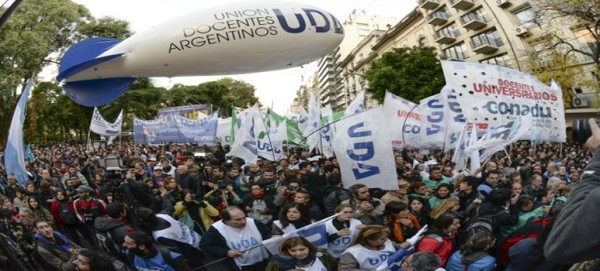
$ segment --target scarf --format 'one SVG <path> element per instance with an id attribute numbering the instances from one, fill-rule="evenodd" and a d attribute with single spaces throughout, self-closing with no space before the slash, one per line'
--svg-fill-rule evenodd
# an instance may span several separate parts
<path id="1" fill-rule="evenodd" d="M 397 217 L 392 222 L 394 238 L 396 241 L 396 243 L 402 243 L 406 241 L 403 230 L 404 225 L 401 222 L 401 218 Z M 408 217 L 411 221 L 416 229 L 420 229 L 420 225 L 417 219 L 414 215 L 410 214 L 409 213 Z"/>

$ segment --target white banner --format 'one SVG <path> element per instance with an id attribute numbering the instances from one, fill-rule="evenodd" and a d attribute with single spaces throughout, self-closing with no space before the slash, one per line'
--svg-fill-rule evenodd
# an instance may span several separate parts
<path id="1" fill-rule="evenodd" d="M 114 123 L 110 123 L 106 121 L 98 111 L 97 107 L 94 107 L 94 110 L 90 125 L 90 130 L 95 133 L 99 135 L 106 136 L 116 136 L 120 134 L 122 125 L 122 120 L 123 110 L 122 110 Z"/>
<path id="2" fill-rule="evenodd" d="M 217 132 L 217 137 L 219 142 L 223 145 L 230 145 L 231 143 L 231 128 L 232 118 L 230 117 L 228 118 L 220 118 L 218 119 Z"/>
<path id="3" fill-rule="evenodd" d="M 380 106 L 358 114 L 352 117 L 341 120 L 335 124 L 337 133 L 333 141 L 333 147 L 340 165 L 343 183 L 344 187 L 349 187 L 355 184 L 361 183 L 366 185 L 371 188 L 380 188 L 386 190 L 394 190 L 398 189 L 396 178 L 396 171 L 388 124 L 383 117 L 383 108 Z"/>
<path id="4" fill-rule="evenodd" d="M 392 145 L 397 148 L 407 147 L 408 148 L 418 148 L 420 144 L 419 141 L 421 137 L 421 125 L 422 115 L 417 109 L 417 104 L 411 102 L 393 94 L 388 92 L 386 92 L 384 103 L 383 105 L 385 117 L 391 136 Z"/>
<path id="5" fill-rule="evenodd" d="M 473 151 L 477 152 L 481 149 L 483 151 L 480 156 L 480 160 L 484 161 L 493 154 L 504 149 L 504 147 L 526 136 L 532 124 L 532 117 L 521 118 L 521 117 L 512 120 L 504 125 L 489 129 L 478 141 L 468 146 L 466 150 L 468 152 Z"/>
<path id="6" fill-rule="evenodd" d="M 500 66 L 467 62 L 442 61 L 442 65 L 447 84 L 457 92 L 457 98 L 465 115 L 469 121 L 480 123 L 487 123 L 491 127 L 498 127 L 508 123 L 517 117 L 533 117 L 533 121 L 528 133 L 521 139 L 556 142 L 566 142 L 566 126 L 562 92 L 559 88 L 546 86 L 529 74 Z"/>

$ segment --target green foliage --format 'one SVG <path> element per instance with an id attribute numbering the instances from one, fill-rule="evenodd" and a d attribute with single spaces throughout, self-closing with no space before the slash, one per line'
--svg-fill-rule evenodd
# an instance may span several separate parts
<path id="1" fill-rule="evenodd" d="M 229 78 L 223 78 L 217 81 L 206 82 L 195 86 L 188 86 L 176 85 L 171 90 L 171 106 L 176 106 L 196 104 L 212 104 L 212 111 L 219 110 L 221 116 L 230 116 L 230 110 L 231 106 L 242 107 L 248 107 L 258 102 L 258 98 L 254 96 L 255 90 L 254 86 L 246 82 Z"/>
<path id="2" fill-rule="evenodd" d="M 365 74 L 366 78 L 369 82 L 368 90 L 378 102 L 383 102 L 386 90 L 408 100 L 418 103 L 422 99 L 440 92 L 445 83 L 442 69 L 438 58 L 435 49 L 431 47 L 417 47 L 405 48 L 396 48 L 389 52 L 385 53 L 378 59 L 372 62 Z"/>

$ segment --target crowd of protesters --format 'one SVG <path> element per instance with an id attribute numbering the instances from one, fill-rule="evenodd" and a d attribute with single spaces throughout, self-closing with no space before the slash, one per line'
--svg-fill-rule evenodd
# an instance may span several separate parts
<path id="1" fill-rule="evenodd" d="M 568 270 L 572 265 L 556 263 L 544 256 L 543 248 L 554 221 L 579 181 L 593 155 L 584 146 L 520 141 L 495 155 L 478 169 L 457 171 L 449 154 L 403 150 L 395 152 L 396 176 L 388 176 L 390 182 L 397 182 L 398 190 L 386 191 L 360 184 L 344 187 L 337 158 L 325 159 L 301 149 L 286 150 L 286 158 L 276 161 L 260 160 L 252 165 L 227 155 L 227 148 L 219 145 L 206 148 L 204 153 L 194 153 L 194 146 L 178 144 L 147 146 L 128 144 L 91 151 L 84 145 L 65 144 L 39 145 L 33 148 L 34 159 L 26 163 L 28 181 L 20 183 L 0 166 L 0 252 L 0 270 L 334 270 L 375 270 L 385 260 L 379 256 L 414 246 L 416 253 L 404 260 L 403 270 L 427 271 L 442 268 L 449 270 Z M 302 237 L 286 238 L 276 256 L 257 244 L 270 238 L 277 238 L 332 215 L 336 217 L 327 222 L 328 243 L 326 248 L 318 248 Z M 406 241 L 426 225 L 428 229 L 415 245 Z"/>

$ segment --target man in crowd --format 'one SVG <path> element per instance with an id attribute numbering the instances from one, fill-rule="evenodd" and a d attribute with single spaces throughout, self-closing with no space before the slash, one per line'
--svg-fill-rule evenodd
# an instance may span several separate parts
<path id="1" fill-rule="evenodd" d="M 164 247 L 158 247 L 154 245 L 151 237 L 146 233 L 138 231 L 127 233 L 124 239 L 123 247 L 127 249 L 131 264 L 138 270 L 168 271 L 172 270 L 183 271 L 190 271 L 192 270 L 182 255 L 171 251 Z"/>
<path id="2" fill-rule="evenodd" d="M 229 207 L 222 211 L 221 216 L 222 220 L 214 223 L 202 239 L 201 244 L 202 250 L 211 254 L 219 258 L 228 257 L 225 263 L 228 270 L 255 271 L 264 271 L 266 267 L 266 260 L 270 257 L 267 251 L 261 244 L 262 241 L 271 238 L 271 230 L 265 225 L 251 218 L 247 218 L 244 212 L 239 207 Z"/>
<path id="3" fill-rule="evenodd" d="M 365 225 L 383 224 L 383 215 L 385 207 L 381 200 L 370 196 L 368 187 L 363 184 L 356 184 L 348 188 L 352 194 L 352 198 L 341 203 L 344 204 L 350 204 L 353 208 L 354 213 L 353 214 L 354 218 L 359 220 Z"/>
<path id="4" fill-rule="evenodd" d="M 71 271 L 76 270 L 72 262 L 77 259 L 75 253 L 80 247 L 70 241 L 67 237 L 60 233 L 55 231 L 47 221 L 41 218 L 36 218 L 33 222 L 36 232 L 35 238 L 37 244 L 36 248 L 41 258 L 46 264 L 58 270 Z"/>

